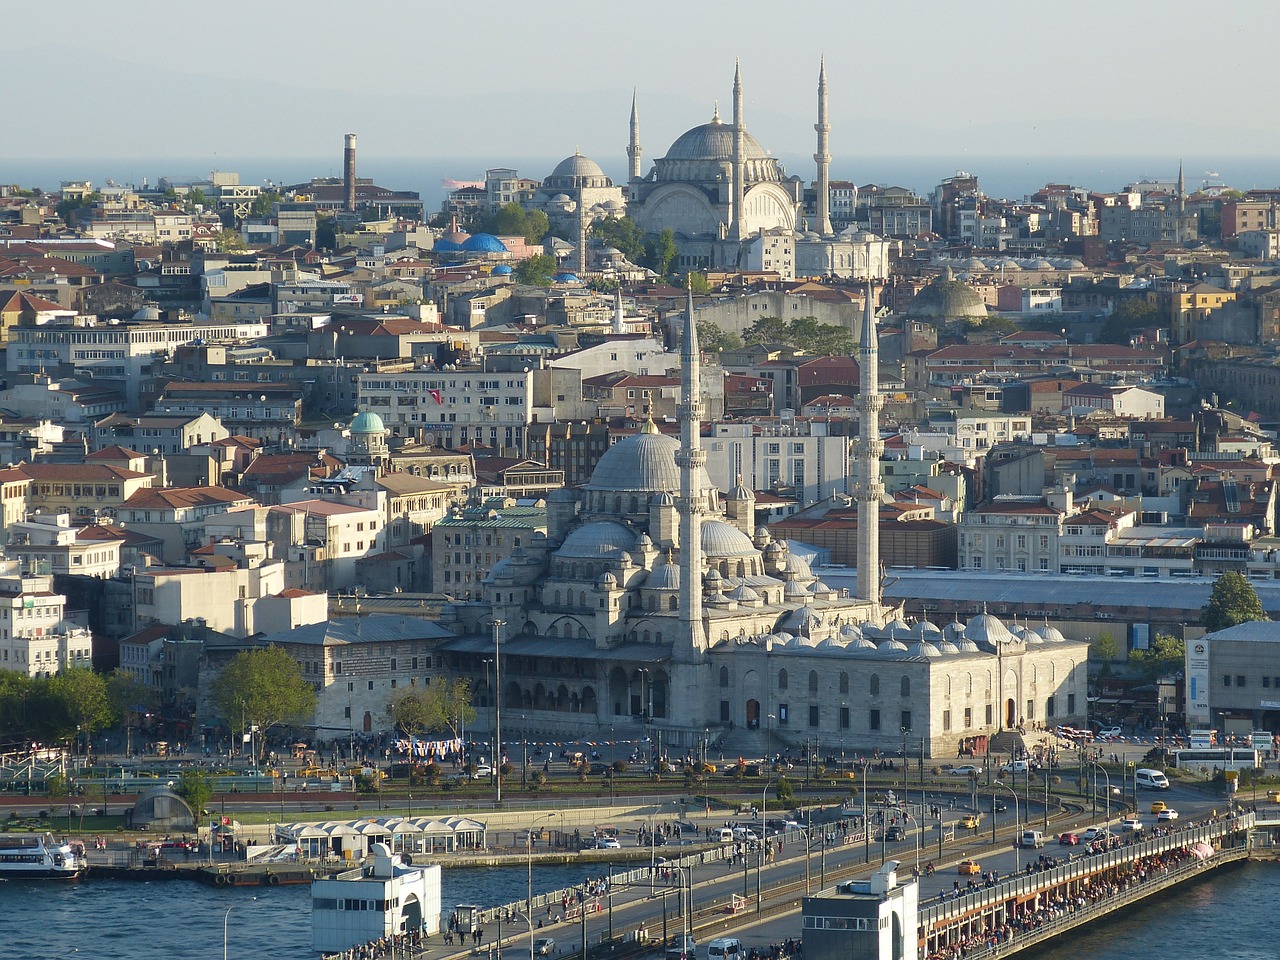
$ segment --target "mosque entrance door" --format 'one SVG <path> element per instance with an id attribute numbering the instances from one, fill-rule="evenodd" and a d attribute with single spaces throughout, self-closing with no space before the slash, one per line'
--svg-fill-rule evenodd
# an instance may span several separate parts
<path id="1" fill-rule="evenodd" d="M 1006 710 L 1005 727 L 1012 730 L 1016 724 L 1016 710 L 1015 701 L 1010 697 L 1006 702 Z"/>
<path id="2" fill-rule="evenodd" d="M 760 721 L 760 701 L 753 699 L 749 699 L 746 704 L 746 724 L 748 729 L 758 729 Z"/>

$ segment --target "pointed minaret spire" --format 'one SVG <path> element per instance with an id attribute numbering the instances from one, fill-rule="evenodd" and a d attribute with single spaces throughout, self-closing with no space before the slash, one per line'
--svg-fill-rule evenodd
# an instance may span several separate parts
<path id="1" fill-rule="evenodd" d="M 733 196 L 729 235 L 731 239 L 741 240 L 745 238 L 746 233 L 744 211 L 745 182 L 744 165 L 745 143 L 745 132 L 743 110 L 743 88 L 739 61 L 735 61 L 735 72 L 733 88 L 733 149 L 732 162 Z"/>
<path id="2" fill-rule="evenodd" d="M 681 446 L 675 458 L 680 471 L 681 490 L 678 506 L 680 518 L 681 580 L 680 614 L 683 643 L 678 643 L 674 651 L 678 660 L 700 660 L 708 647 L 702 621 L 702 580 L 701 515 L 706 491 L 701 488 L 701 478 L 705 476 L 706 453 L 700 447 L 700 427 L 702 416 L 700 389 L 700 353 L 694 317 L 691 278 L 687 278 L 687 303 L 681 349 L 681 400 L 678 410 L 681 432 Z"/>
<path id="3" fill-rule="evenodd" d="M 630 138 L 627 152 L 630 167 L 629 174 L 630 180 L 634 181 L 642 178 L 642 151 L 640 141 L 639 122 L 636 90 L 633 88 L 633 99 L 630 118 Z"/>
<path id="4" fill-rule="evenodd" d="M 825 58 L 821 58 L 818 85 L 818 101 L 817 122 L 814 126 L 817 135 L 817 151 L 814 156 L 817 167 L 815 232 L 824 237 L 833 233 L 830 216 L 829 167 L 831 159 L 829 151 L 828 92 L 825 68 Z"/>
<path id="5" fill-rule="evenodd" d="M 625 334 L 626 330 L 623 308 L 621 287 L 615 293 L 615 308 L 613 324 L 613 334 Z"/>
<path id="6" fill-rule="evenodd" d="M 859 363 L 859 392 L 855 404 L 859 412 L 859 437 L 855 448 L 859 474 L 855 496 L 858 506 L 857 549 L 857 585 L 859 598 L 879 605 L 881 600 L 881 566 L 879 546 L 879 518 L 883 486 L 880 475 L 880 461 L 884 445 L 880 438 L 879 413 L 883 403 L 878 387 L 878 340 L 875 322 L 872 283 L 867 280 L 866 299 L 858 351 Z"/>

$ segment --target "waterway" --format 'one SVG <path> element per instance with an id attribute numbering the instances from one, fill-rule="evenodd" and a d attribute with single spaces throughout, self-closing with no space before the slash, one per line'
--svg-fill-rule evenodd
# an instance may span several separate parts
<path id="1" fill-rule="evenodd" d="M 310 888 L 306 885 L 265 888 L 213 888 L 189 881 L 128 882 L 90 879 L 79 884 L 0 883 L 0 955 L 5 960 L 53 960 L 77 951 L 75 956 L 104 960 L 202 960 L 221 954 L 224 915 L 233 906 L 228 923 L 228 957 L 270 957 L 274 960 L 316 960 L 310 949 Z M 486 869 L 449 869 L 442 871 L 442 906 L 446 913 L 457 903 L 473 903 L 487 907 L 516 901 L 526 896 L 528 876 L 524 868 L 494 868 Z M 542 892 L 579 884 L 588 876 L 577 866 L 534 866 L 534 890 Z"/>
<path id="2" fill-rule="evenodd" d="M 77 885 L 37 885 L 0 882 L 0 955 L 7 960 L 55 960 L 72 954 L 97 960 L 204 960 L 219 953 L 225 911 L 231 906 L 228 957 L 242 958 L 271 956 L 272 960 L 311 960 L 308 886 L 271 888 L 252 901 L 250 890 L 213 888 L 187 882 L 90 881 Z M 1245 960 L 1275 959 L 1274 906 L 1280 899 L 1280 864 L 1250 864 L 1174 890 L 1157 901 L 1084 928 L 1057 944 L 1036 953 L 1036 960 L 1195 960 L 1208 956 Z M 442 881 L 445 910 L 460 902 L 487 906 L 514 901 L 525 895 L 527 876 L 523 869 L 444 870 Z M 549 890 L 580 883 L 585 877 L 577 867 L 535 867 L 535 889 Z"/>

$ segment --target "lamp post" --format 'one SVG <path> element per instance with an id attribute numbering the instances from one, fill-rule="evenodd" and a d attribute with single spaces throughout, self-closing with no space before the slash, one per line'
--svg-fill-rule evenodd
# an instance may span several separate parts
<path id="1" fill-rule="evenodd" d="M 494 683 L 495 705 L 494 764 L 495 802 L 500 804 L 502 799 L 501 767 L 502 763 L 501 712 L 501 687 L 500 658 L 499 649 L 501 630 L 507 623 L 501 619 L 492 620 L 494 647 Z"/>
<path id="2" fill-rule="evenodd" d="M 760 818 L 760 835 L 758 841 L 757 872 L 756 885 L 756 912 L 761 913 L 762 870 L 765 848 L 767 841 L 767 830 L 765 824 L 767 808 L 767 793 L 769 786 L 775 783 L 775 778 L 771 778 L 766 783 L 762 791 L 762 800 Z"/>
<path id="3" fill-rule="evenodd" d="M 909 730 L 904 724 L 899 728 L 902 736 L 902 750 L 903 772 L 902 786 L 905 797 L 908 781 L 909 761 L 907 755 L 907 737 Z"/>
<path id="4" fill-rule="evenodd" d="M 1019 802 L 1016 791 L 1001 781 L 997 780 L 993 782 L 993 787 L 1001 787 L 1008 790 L 1013 798 L 1015 805 L 1015 840 L 1014 844 L 1015 856 L 1015 874 L 1020 870 L 1019 839 L 1017 835 L 1020 824 Z M 993 805 L 993 833 L 994 835 L 995 823 L 994 802 Z"/>
<path id="5" fill-rule="evenodd" d="M 1109 773 L 1101 764 L 1093 760 L 1087 760 L 1093 767 L 1102 772 L 1105 779 L 1106 790 L 1105 805 L 1106 820 L 1109 824 L 1110 816 L 1110 802 L 1111 790 L 1109 780 Z M 1096 774 L 1094 780 L 1095 812 L 1096 810 Z"/>
<path id="6" fill-rule="evenodd" d="M 531 919 L 532 913 L 532 838 L 534 825 L 540 820 L 558 816 L 558 810 L 533 817 L 526 832 L 528 859 L 528 879 L 526 909 L 530 921 L 530 959 L 534 960 L 534 947 L 533 928 Z"/>
<path id="7" fill-rule="evenodd" d="M 864 759 L 862 766 L 862 798 L 864 845 L 864 863 L 869 864 L 870 852 L 870 827 L 867 776 L 869 763 Z"/>
<path id="8" fill-rule="evenodd" d="M 227 960 L 228 954 L 228 926 L 229 916 L 233 909 L 240 904 L 233 904 L 226 909 L 224 916 L 224 921 L 223 930 L 224 938 L 223 960 Z M 257 897 L 250 897 L 250 902 L 256 901 Z"/>

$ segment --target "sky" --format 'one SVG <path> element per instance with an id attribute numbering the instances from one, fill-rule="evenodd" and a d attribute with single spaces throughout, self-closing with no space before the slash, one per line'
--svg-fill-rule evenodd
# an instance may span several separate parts
<path id="1" fill-rule="evenodd" d="M 214 169 L 217 157 L 334 157 L 337 173 L 343 133 L 356 132 L 362 158 L 563 157 L 579 149 L 613 171 L 624 162 L 631 94 L 638 95 L 646 168 L 681 132 L 710 118 L 715 99 L 728 118 L 735 56 L 743 66 L 748 130 L 772 153 L 802 157 L 813 152 L 818 58 L 826 56 L 835 172 L 852 156 L 938 157 L 959 168 L 966 157 L 1176 156 L 1280 156 L 1280 132 L 1270 94 L 1280 87 L 1280 60 L 1272 55 L 1280 14 L 1275 0 L 1108 0 L 888 0 L 835 3 L 800 0 L 484 2 L 310 0 L 306 3 L 172 0 L 61 0 L 5 6 L 5 131 L 0 137 L 0 181 L 6 162 L 55 157 L 193 157 Z"/>

